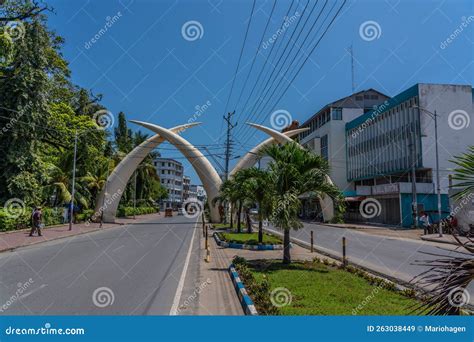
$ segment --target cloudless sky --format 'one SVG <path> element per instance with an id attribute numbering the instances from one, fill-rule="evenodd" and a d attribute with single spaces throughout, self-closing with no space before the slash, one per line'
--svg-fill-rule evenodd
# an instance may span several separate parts
<path id="1" fill-rule="evenodd" d="M 72 71 L 73 82 L 104 96 L 102 102 L 115 116 L 120 111 L 126 112 L 127 119 L 148 121 L 166 127 L 182 124 L 195 117 L 196 106 L 209 107 L 196 119 L 204 124 L 188 130 L 182 136 L 197 145 L 208 145 L 211 154 L 217 154 L 222 163 L 225 128 L 222 120 L 254 0 L 73 0 L 46 0 L 56 11 L 49 15 L 49 26 L 66 40 L 63 51 Z M 347 47 L 353 45 L 356 91 L 374 88 L 392 97 L 415 83 L 473 84 L 474 72 L 473 60 L 474 18 L 474 4 L 473 0 L 348 0 L 342 11 L 286 93 L 275 106 L 269 105 L 252 121 L 268 125 L 273 110 L 284 109 L 290 113 L 292 119 L 302 122 L 326 104 L 351 93 L 351 60 Z M 234 109 L 273 5 L 273 0 L 257 0 L 233 93 L 227 111 Z M 249 113 L 242 113 L 242 107 L 271 48 L 271 44 L 265 49 L 261 49 L 235 115 L 239 122 L 235 132 L 235 155 L 242 155 L 266 136 L 245 127 L 244 120 Z M 264 42 L 276 33 L 291 2 L 287 0 L 277 0 Z M 191 176 L 194 183 L 200 183 L 195 173 L 179 152 L 168 144 L 162 144 L 160 150 L 163 156 L 178 159 L 184 163 L 185 173 Z M 192 41 L 184 39 L 181 28 L 189 21 L 197 21 L 202 27 L 202 37 Z M 378 26 L 378 38 L 364 41 L 359 31 L 361 24 L 373 20 Z M 117 19 L 95 43 L 90 42 L 114 15 Z M 295 1 L 302 21 L 306 18 L 301 13 L 308 0 Z M 451 43 L 442 45 L 451 34 L 456 34 Z M 308 41 L 299 53 L 309 53 Z M 460 34 L 454 33 L 463 23 L 467 23 Z M 288 28 L 287 35 L 291 34 L 297 19 Z M 306 15 L 314 3 L 310 0 Z M 130 123 L 132 129 L 140 128 Z M 330 0 L 327 8 L 335 2 Z"/>

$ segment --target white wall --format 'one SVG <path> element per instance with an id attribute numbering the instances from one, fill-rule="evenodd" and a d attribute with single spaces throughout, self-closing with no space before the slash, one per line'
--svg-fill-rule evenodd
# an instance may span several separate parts
<path id="1" fill-rule="evenodd" d="M 432 112 L 437 111 L 438 117 L 438 131 L 441 193 L 448 194 L 448 174 L 453 173 L 448 170 L 456 167 L 451 161 L 454 157 L 467 151 L 467 147 L 474 144 L 474 119 L 471 86 L 419 84 L 419 106 Z M 428 114 L 421 112 L 420 115 L 421 121 L 423 166 L 433 170 L 433 180 L 436 185 L 435 140 L 434 120 Z M 448 122 L 448 115 L 456 110 L 461 110 L 467 112 L 470 118 L 470 123 L 467 127 L 457 130 L 452 128 L 453 125 Z"/>

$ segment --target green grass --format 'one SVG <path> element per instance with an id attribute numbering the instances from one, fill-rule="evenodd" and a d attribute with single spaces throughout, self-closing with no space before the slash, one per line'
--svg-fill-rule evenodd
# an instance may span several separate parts
<path id="1" fill-rule="evenodd" d="M 280 261 L 269 261 L 260 260 L 256 261 L 249 261 L 249 267 L 257 282 L 261 282 L 265 275 L 272 289 L 279 287 L 287 288 L 292 294 L 292 304 L 280 308 L 281 315 L 353 315 L 355 309 L 355 314 L 360 315 L 409 315 L 418 301 L 404 296 L 397 292 L 372 285 L 365 279 L 357 275 L 335 267 L 314 262 L 294 262 L 288 266 L 283 265 Z"/>
<path id="2" fill-rule="evenodd" d="M 228 242 L 234 243 L 238 243 L 252 245 L 258 245 L 258 233 L 256 232 L 254 233 L 220 233 L 220 237 Z M 263 244 L 282 244 L 282 240 L 278 237 L 274 236 L 264 233 L 263 236 Z"/>
<path id="3" fill-rule="evenodd" d="M 227 224 L 223 223 L 213 223 L 214 230 L 215 229 L 230 229 L 230 225 L 228 222 Z M 242 222 L 241 225 L 242 229 L 246 228 L 246 226 L 244 222 Z M 237 225 L 238 224 L 234 223 L 234 228 L 232 229 L 236 230 Z"/>

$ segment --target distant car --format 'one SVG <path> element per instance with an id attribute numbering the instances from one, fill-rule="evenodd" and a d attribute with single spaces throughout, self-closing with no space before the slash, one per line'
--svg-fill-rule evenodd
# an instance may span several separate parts
<path id="1" fill-rule="evenodd" d="M 178 210 L 177 214 L 180 215 L 184 215 L 185 213 L 185 209 L 183 208 L 178 208 Z"/>
<path id="2" fill-rule="evenodd" d="M 252 208 L 254 209 L 250 209 L 249 213 L 252 215 L 257 215 L 258 213 L 258 209 L 256 208 Z"/>
<path id="3" fill-rule="evenodd" d="M 172 208 L 166 208 L 165 211 L 165 217 L 172 217 L 173 215 Z"/>

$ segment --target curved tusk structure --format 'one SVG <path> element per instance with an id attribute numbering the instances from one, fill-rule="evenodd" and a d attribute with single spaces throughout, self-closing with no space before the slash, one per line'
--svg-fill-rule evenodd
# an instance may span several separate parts
<path id="1" fill-rule="evenodd" d="M 298 129 L 282 133 L 273 129 L 260 125 L 252 123 L 246 123 L 251 126 L 268 134 L 272 137 L 268 143 L 268 139 L 262 143 L 258 145 L 242 158 L 233 170 L 232 169 L 231 176 L 240 169 L 249 167 L 255 164 L 258 159 L 258 152 L 265 146 L 275 141 L 281 143 L 285 143 L 293 141 L 290 137 L 295 135 L 301 132 L 301 130 L 305 131 L 309 129 L 309 128 Z M 330 221 L 334 216 L 334 203 L 331 197 L 323 194 L 322 198 L 318 196 L 320 200 L 322 209 L 323 219 L 325 221 Z M 334 184 L 328 175 L 327 180 L 332 186 Z M 247 158 L 248 154 L 252 154 L 255 158 L 248 157 Z M 257 149 L 257 152 L 253 151 Z M 251 164 L 251 159 L 253 161 Z M 264 144 L 264 146 L 260 146 Z M 298 144 L 302 148 L 302 146 Z M 246 160 L 244 161 L 244 157 Z"/>
<path id="2" fill-rule="evenodd" d="M 168 129 L 149 123 L 139 121 L 131 120 L 131 122 L 135 123 L 151 130 L 163 137 L 166 140 L 177 147 L 183 155 L 184 155 L 194 168 L 200 179 L 207 194 L 210 211 L 211 221 L 214 222 L 220 222 L 220 217 L 218 208 L 211 203 L 213 199 L 218 196 L 222 181 L 214 168 L 207 158 L 195 147 L 185 139 Z"/>
<path id="3" fill-rule="evenodd" d="M 93 220 L 96 221 L 100 220 L 101 215 L 103 215 L 103 222 L 115 222 L 115 219 L 118 206 L 123 193 L 130 178 L 138 166 L 148 154 L 165 140 L 158 133 L 145 141 L 131 151 L 114 169 L 107 179 L 106 184 L 96 200 L 95 212 L 93 216 Z M 198 123 L 189 123 L 171 128 L 170 131 L 178 133 L 190 128 L 200 124 Z"/>
<path id="4" fill-rule="evenodd" d="M 300 128 L 302 129 L 297 129 L 283 133 L 277 132 L 270 129 L 272 137 L 264 141 L 252 149 L 240 159 L 236 165 L 232 170 L 229 175 L 230 178 L 238 171 L 242 169 L 250 168 L 258 161 L 259 157 L 259 153 L 267 146 L 274 143 L 285 143 L 287 137 L 291 141 L 290 137 L 294 136 L 300 133 L 308 130 L 310 128 Z M 282 139 L 281 135 L 286 136 Z M 263 127 L 263 126 L 251 124 L 257 126 Z M 273 134 L 275 132 L 278 134 Z"/>

